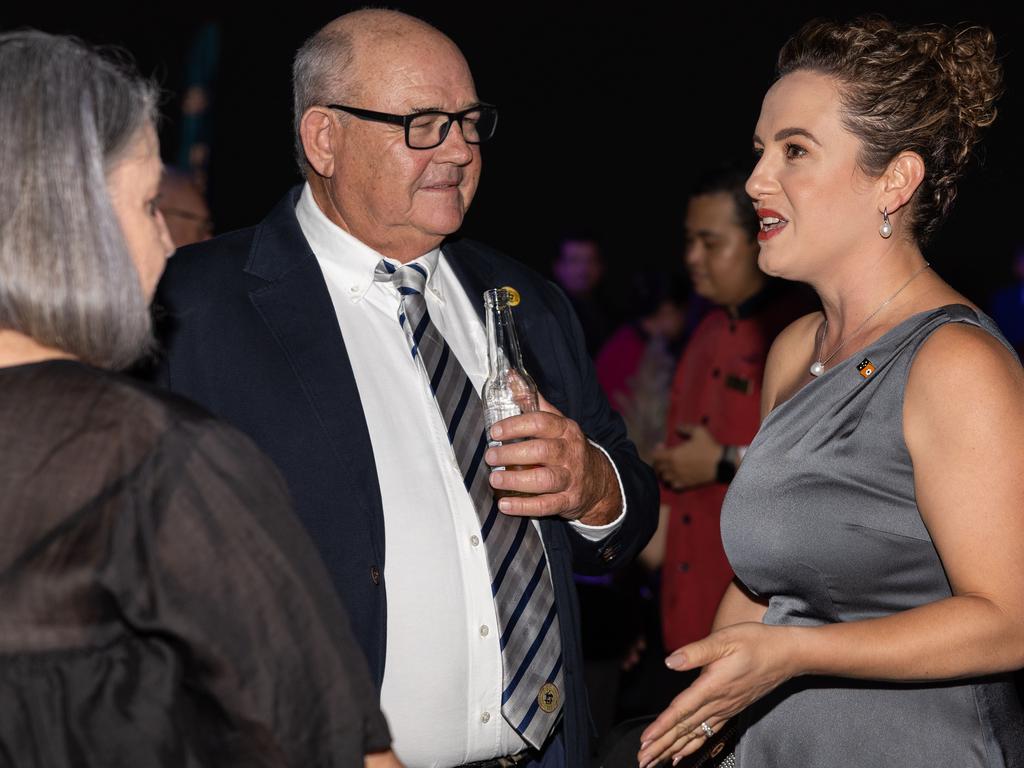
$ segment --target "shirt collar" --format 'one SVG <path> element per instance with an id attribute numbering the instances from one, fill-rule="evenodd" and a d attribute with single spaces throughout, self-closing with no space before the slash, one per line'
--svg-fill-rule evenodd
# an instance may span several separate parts
<path id="1" fill-rule="evenodd" d="M 354 301 L 361 299 L 374 284 L 374 271 L 383 256 L 330 220 L 316 203 L 308 181 L 303 187 L 295 212 L 300 227 L 318 261 L 330 264 Z M 428 273 L 428 287 L 440 299 L 440 281 L 433 280 L 441 253 L 438 247 L 412 261 L 424 266 Z M 393 259 L 386 259 L 397 267 L 402 265 Z"/>

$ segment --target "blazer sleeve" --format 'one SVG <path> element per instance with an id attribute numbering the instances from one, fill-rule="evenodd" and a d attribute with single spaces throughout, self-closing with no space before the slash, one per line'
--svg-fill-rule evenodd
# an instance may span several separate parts
<path id="1" fill-rule="evenodd" d="M 586 436 L 606 451 L 617 468 L 626 497 L 626 514 L 621 526 L 606 538 L 596 542 L 589 541 L 567 524 L 573 552 L 573 566 L 576 571 L 585 574 L 599 574 L 619 567 L 633 560 L 651 538 L 658 523 L 658 486 L 653 470 L 641 460 L 634 445 L 628 438 L 623 420 L 610 406 L 600 386 L 595 368 L 586 348 L 583 331 L 568 299 L 560 289 L 549 283 L 552 297 L 551 306 L 565 343 L 565 354 L 561 355 L 561 374 L 566 404 L 569 410 L 564 412 L 578 423 Z"/>

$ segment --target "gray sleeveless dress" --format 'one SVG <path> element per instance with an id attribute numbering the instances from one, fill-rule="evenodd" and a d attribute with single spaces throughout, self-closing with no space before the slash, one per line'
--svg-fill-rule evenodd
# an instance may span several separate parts
<path id="1" fill-rule="evenodd" d="M 815 625 L 885 616 L 952 595 L 939 557 L 916 507 L 912 464 L 901 433 L 904 387 L 916 351 L 933 330 L 953 321 L 982 327 L 1002 340 L 992 320 L 963 305 L 951 305 L 911 316 L 861 352 L 829 370 L 774 410 L 765 420 L 732 483 L 721 514 L 724 547 L 735 573 L 752 592 L 770 600 L 764 623 L 778 625 Z M 1007 675 L 925 684 L 878 683 L 817 677 L 796 678 L 741 714 L 749 726 L 736 751 L 740 768 L 806 768 L 849 766 L 989 767 L 1024 766 L 1024 716 L 1012 681 Z M 875 371 L 866 377 L 857 368 L 865 359 Z"/>

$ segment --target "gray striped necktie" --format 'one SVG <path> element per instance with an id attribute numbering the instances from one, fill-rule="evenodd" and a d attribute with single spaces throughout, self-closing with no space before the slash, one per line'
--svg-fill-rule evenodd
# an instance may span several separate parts
<path id="1" fill-rule="evenodd" d="M 488 469 L 482 457 L 487 445 L 481 400 L 461 365 L 429 318 L 424 293 L 428 273 L 421 264 L 407 264 L 398 268 L 383 259 L 376 269 L 375 280 L 393 282 L 402 296 L 398 318 L 410 341 L 412 355 L 419 360 L 446 425 L 451 446 L 463 474 L 465 486 L 477 511 L 487 555 L 492 591 L 499 623 L 503 673 L 502 715 L 529 745 L 540 748 L 561 715 L 563 684 L 561 643 L 558 618 L 545 553 L 537 528 L 530 519 L 499 514 L 488 479 Z"/>

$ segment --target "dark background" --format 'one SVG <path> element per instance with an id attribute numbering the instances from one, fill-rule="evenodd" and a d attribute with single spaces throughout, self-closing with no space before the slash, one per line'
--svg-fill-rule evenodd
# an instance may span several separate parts
<path id="1" fill-rule="evenodd" d="M 1011 248 L 1024 240 L 1014 215 L 1020 204 L 1013 197 L 1024 176 L 1020 151 L 1023 23 L 1009 1 L 973 3 L 895 2 L 884 6 L 846 3 L 823 6 L 773 3 L 749 7 L 733 3 L 655 5 L 644 3 L 620 4 L 614 12 L 586 4 L 394 2 L 389 6 L 419 15 L 445 31 L 460 45 L 470 62 L 481 98 L 501 107 L 499 135 L 484 148 L 484 181 L 462 230 L 544 270 L 552 257 L 560 231 L 587 228 L 603 237 L 613 277 L 623 278 L 635 267 L 679 262 L 682 246 L 682 217 L 687 188 L 700 168 L 729 159 L 750 165 L 750 138 L 780 45 L 806 20 L 821 15 L 842 19 L 880 10 L 895 21 L 978 22 L 997 33 L 1007 86 L 996 125 L 986 134 L 978 162 L 962 183 L 954 213 L 927 254 L 939 272 L 975 301 L 985 304 L 992 290 L 1008 280 Z M 218 232 L 256 223 L 298 177 L 292 160 L 290 66 L 294 50 L 324 22 L 360 5 L 297 1 L 259 14 L 226 3 L 186 3 L 104 10 L 103 3 L 63 11 L 51 4 L 0 9 L 0 28 L 31 26 L 127 47 L 145 73 L 154 75 L 166 90 L 162 139 L 165 158 L 174 159 L 180 138 L 180 108 L 185 52 L 203 22 L 218 22 L 221 36 L 220 72 L 215 94 L 209 193 Z"/>

